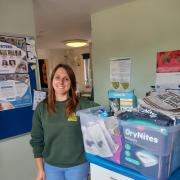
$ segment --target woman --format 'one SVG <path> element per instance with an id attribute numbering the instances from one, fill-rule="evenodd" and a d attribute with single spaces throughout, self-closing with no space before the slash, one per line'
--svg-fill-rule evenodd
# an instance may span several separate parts
<path id="1" fill-rule="evenodd" d="M 7 67 L 8 65 L 8 64 L 7 60 L 2 60 L 2 65 L 3 67 Z"/>
<path id="2" fill-rule="evenodd" d="M 33 125 L 31 133 L 31 139 L 30 144 L 32 145 L 37 169 L 37 175 L 36 180 L 86 180 L 89 170 L 89 165 L 84 156 L 84 151 L 82 135 L 80 124 L 79 117 L 76 116 L 76 111 L 91 107 L 99 105 L 85 99 L 80 98 L 78 99 L 76 95 L 76 79 L 73 71 L 68 65 L 62 64 L 58 64 L 55 68 L 52 73 L 50 81 L 49 90 L 48 96 L 46 100 L 40 103 L 37 107 L 34 113 L 33 120 Z"/>

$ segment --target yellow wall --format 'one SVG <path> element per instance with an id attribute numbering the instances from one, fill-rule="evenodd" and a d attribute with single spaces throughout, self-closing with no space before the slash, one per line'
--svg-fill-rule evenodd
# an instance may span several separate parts
<path id="1" fill-rule="evenodd" d="M 157 51 L 175 50 L 180 48 L 180 0 L 137 0 L 130 3 L 125 4 L 93 14 L 91 18 L 92 22 L 92 40 L 93 44 L 92 49 L 93 66 L 95 91 L 95 97 L 96 101 L 103 103 L 107 102 L 107 92 L 110 86 L 110 77 L 109 70 L 110 60 L 114 58 L 125 57 L 132 57 L 131 86 L 131 88 L 135 89 L 135 94 L 139 97 L 145 96 L 145 92 L 149 91 L 149 86 L 155 83 L 156 55 Z"/>

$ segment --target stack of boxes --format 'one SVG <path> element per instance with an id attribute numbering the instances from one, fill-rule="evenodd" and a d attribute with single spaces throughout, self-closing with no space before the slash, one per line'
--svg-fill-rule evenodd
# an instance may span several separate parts
<path id="1" fill-rule="evenodd" d="M 112 89 L 108 91 L 108 97 L 109 101 L 110 109 L 112 112 L 117 112 L 119 110 L 129 110 L 136 107 L 137 105 L 137 99 L 135 95 L 133 90 L 126 91 L 114 90 L 112 90 Z"/>

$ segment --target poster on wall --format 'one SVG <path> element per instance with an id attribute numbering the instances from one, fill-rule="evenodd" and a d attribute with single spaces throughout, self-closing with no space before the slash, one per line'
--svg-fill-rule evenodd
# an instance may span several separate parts
<path id="1" fill-rule="evenodd" d="M 32 105 L 32 100 L 30 83 L 30 79 L 28 74 L 2 74 L 4 75 L 0 75 L 0 111 L 12 109 L 17 108 L 24 107 Z"/>
<path id="2" fill-rule="evenodd" d="M 35 39 L 32 37 L 26 37 L 26 45 L 27 59 L 28 63 L 36 63 L 37 60 L 37 56 L 35 48 Z"/>
<path id="3" fill-rule="evenodd" d="M 47 73 L 46 64 L 44 59 L 39 59 L 38 62 L 39 68 L 40 80 L 41 88 L 46 89 L 48 88 Z"/>
<path id="4" fill-rule="evenodd" d="M 4 36 L 0 36 L 0 74 L 19 73 L 28 73 L 28 68 L 26 50 L 26 39 L 22 37 L 16 37 Z"/>
<path id="5" fill-rule="evenodd" d="M 173 50 L 175 51 L 171 51 L 159 52 L 157 54 L 157 65 L 156 72 L 159 73 L 167 73 L 176 72 L 180 72 L 180 50 Z"/>
<path id="6" fill-rule="evenodd" d="M 115 59 L 111 60 L 110 65 L 110 78 L 111 84 L 113 89 L 118 90 L 127 90 L 129 88 L 130 84 L 131 65 L 131 58 L 118 58 L 120 59 Z"/>
<path id="7" fill-rule="evenodd" d="M 175 51 L 170 51 L 158 52 L 157 54 L 157 58 L 156 77 L 156 86 L 158 90 L 163 91 L 168 90 L 166 89 L 176 90 L 180 90 L 180 50 L 173 50 Z"/>
<path id="8" fill-rule="evenodd" d="M 46 98 L 46 92 L 34 90 L 33 102 L 33 106 L 32 109 L 35 110 L 38 104 Z"/>
<path id="9" fill-rule="evenodd" d="M 22 107 L 31 106 L 32 104 L 32 98 L 31 93 L 30 80 L 28 72 L 28 63 L 36 63 L 37 57 L 35 50 L 35 41 L 33 37 L 22 37 L 12 36 L 0 35 L 0 111 Z M 33 64 L 31 67 L 32 68 Z"/>

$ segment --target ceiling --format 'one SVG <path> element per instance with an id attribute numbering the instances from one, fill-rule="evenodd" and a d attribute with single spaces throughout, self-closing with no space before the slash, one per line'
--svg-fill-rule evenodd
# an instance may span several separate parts
<path id="1" fill-rule="evenodd" d="M 90 15 L 93 13 L 115 6 L 132 1 L 133 0 L 33 0 L 34 11 L 35 17 L 35 23 L 37 39 L 37 49 L 64 49 L 66 48 L 63 43 L 63 41 L 73 39 L 83 39 L 91 41 L 91 28 Z"/>

